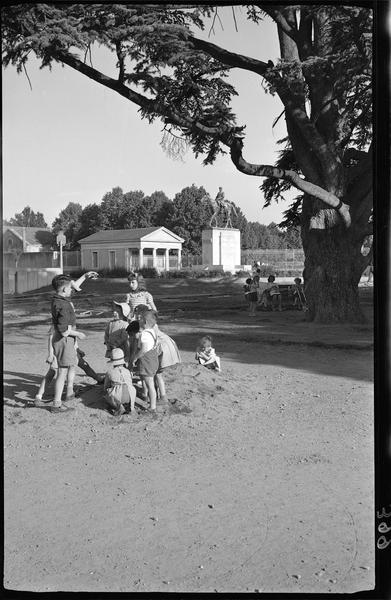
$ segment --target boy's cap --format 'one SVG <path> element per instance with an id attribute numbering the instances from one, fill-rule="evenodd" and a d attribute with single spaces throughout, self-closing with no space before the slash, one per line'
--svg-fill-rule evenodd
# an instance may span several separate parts
<path id="1" fill-rule="evenodd" d="M 125 364 L 124 355 L 124 351 L 120 348 L 114 348 L 111 352 L 111 358 L 108 362 L 112 364 L 113 365 L 118 365 Z"/>
<path id="2" fill-rule="evenodd" d="M 124 317 L 127 318 L 129 315 L 131 311 L 129 304 L 121 302 L 117 302 L 116 301 L 112 302 L 116 305 L 120 306 Z"/>

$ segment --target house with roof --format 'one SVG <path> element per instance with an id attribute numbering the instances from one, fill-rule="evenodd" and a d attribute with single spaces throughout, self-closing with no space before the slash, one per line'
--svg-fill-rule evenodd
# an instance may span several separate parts
<path id="1" fill-rule="evenodd" d="M 19 251 L 24 253 L 41 252 L 51 250 L 55 242 L 54 236 L 50 229 L 39 227 L 5 226 L 3 226 L 3 252 L 10 252 Z"/>
<path id="2" fill-rule="evenodd" d="M 179 269 L 181 265 L 181 252 L 184 239 L 164 227 L 150 227 L 146 228 L 112 230 L 102 230 L 77 241 L 81 248 L 81 263 L 82 269 L 89 270 L 107 269 L 112 270 L 119 267 L 124 268 L 130 271 L 148 267 L 163 271 Z"/>

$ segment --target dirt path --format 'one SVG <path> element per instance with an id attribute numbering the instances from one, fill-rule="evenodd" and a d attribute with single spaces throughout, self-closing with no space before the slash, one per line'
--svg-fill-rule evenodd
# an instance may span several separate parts
<path id="1" fill-rule="evenodd" d="M 18 590 L 45 591 L 77 591 L 288 592 L 353 592 L 374 586 L 373 493 L 373 424 L 372 361 L 368 346 L 341 348 L 298 343 L 293 333 L 287 344 L 276 335 L 269 344 L 270 331 L 278 326 L 277 315 L 260 315 L 253 322 L 241 313 L 212 311 L 207 315 L 186 314 L 162 317 L 161 328 L 178 341 L 184 363 L 166 374 L 171 407 L 166 414 L 154 417 L 141 413 L 118 422 L 103 410 L 101 391 L 80 373 L 77 379 L 84 392 L 70 415 L 53 415 L 43 409 L 25 408 L 44 370 L 46 323 L 44 314 L 22 326 L 21 314 L 5 324 L 5 588 Z M 223 373 L 215 374 L 193 364 L 194 344 L 200 332 L 211 331 L 222 359 Z M 79 327 L 89 335 L 82 345 L 94 368 L 104 372 L 101 318 L 80 319 Z"/>

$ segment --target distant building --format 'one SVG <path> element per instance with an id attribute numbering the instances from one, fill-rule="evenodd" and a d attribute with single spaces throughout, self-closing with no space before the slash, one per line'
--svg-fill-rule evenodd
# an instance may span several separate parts
<path id="1" fill-rule="evenodd" d="M 82 269 L 107 269 L 112 270 L 119 267 L 131 271 L 137 269 L 148 267 L 163 271 L 179 269 L 181 265 L 181 254 L 183 239 L 164 227 L 150 227 L 146 228 L 113 230 L 102 230 L 78 241 L 81 247 L 81 263 Z"/>
<path id="2" fill-rule="evenodd" d="M 26 253 L 50 251 L 56 242 L 53 234 L 50 229 L 47 229 L 40 227 L 3 226 L 3 252 L 12 252 L 16 250 Z"/>

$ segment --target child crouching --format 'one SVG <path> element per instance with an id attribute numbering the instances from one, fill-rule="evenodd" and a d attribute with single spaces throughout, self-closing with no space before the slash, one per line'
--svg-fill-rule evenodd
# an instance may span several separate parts
<path id="1" fill-rule="evenodd" d="M 134 411 L 134 407 L 136 395 L 136 391 L 132 383 L 131 375 L 129 371 L 125 366 L 125 359 L 123 350 L 120 348 L 114 348 L 111 352 L 111 359 L 109 362 L 109 367 L 106 373 L 104 383 L 104 395 L 106 404 L 114 416 L 121 416 L 125 411 L 126 406 L 130 411 Z"/>

